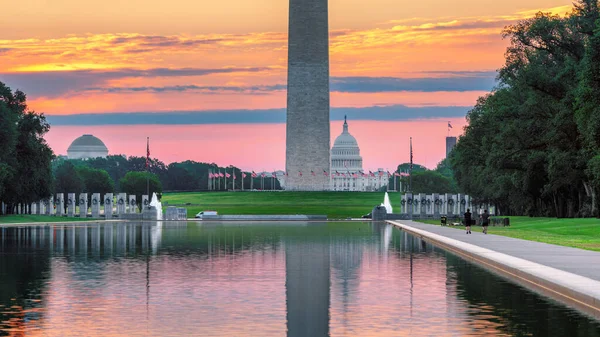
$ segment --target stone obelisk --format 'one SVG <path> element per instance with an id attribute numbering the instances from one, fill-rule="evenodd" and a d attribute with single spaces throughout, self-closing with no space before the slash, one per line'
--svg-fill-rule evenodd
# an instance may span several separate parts
<path id="1" fill-rule="evenodd" d="M 329 68 L 328 11 L 328 0 L 290 0 L 289 11 L 288 72 L 286 141 L 286 169 L 287 173 L 286 190 L 320 190 L 329 189 L 329 178 L 324 172 L 330 173 L 330 113 Z"/>

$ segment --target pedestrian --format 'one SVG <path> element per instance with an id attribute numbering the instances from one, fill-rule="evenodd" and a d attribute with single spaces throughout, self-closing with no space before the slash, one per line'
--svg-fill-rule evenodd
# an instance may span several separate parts
<path id="1" fill-rule="evenodd" d="M 483 231 L 484 234 L 487 234 L 487 230 L 489 225 L 489 214 L 487 209 L 485 209 L 483 214 L 481 216 Z"/>
<path id="2" fill-rule="evenodd" d="M 464 221 L 466 228 L 466 234 L 471 234 L 471 227 L 472 215 L 470 211 L 470 209 L 467 209 L 466 213 L 464 213 Z"/>

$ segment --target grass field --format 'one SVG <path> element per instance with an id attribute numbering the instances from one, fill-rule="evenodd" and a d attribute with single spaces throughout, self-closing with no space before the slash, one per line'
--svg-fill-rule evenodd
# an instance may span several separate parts
<path id="1" fill-rule="evenodd" d="M 596 251 L 600 251 L 600 219 L 589 218 L 569 219 L 543 218 L 517 217 L 510 217 L 510 227 L 489 226 L 488 233 L 493 234 L 522 239 L 553 244 L 567 246 Z M 439 220 L 422 221 L 423 222 L 437 225 L 441 224 Z M 471 231 L 480 231 L 483 229 L 479 226 L 473 226 Z M 464 230 L 464 226 L 451 227 L 454 228 Z"/>
<path id="2" fill-rule="evenodd" d="M 90 220 L 92 219 L 71 218 L 50 216 L 42 215 L 6 215 L 4 216 L 0 216 L 0 224 L 26 223 L 34 223 L 55 222 L 59 222 L 82 221 Z"/>
<path id="3" fill-rule="evenodd" d="M 352 217 L 359 217 L 370 212 L 374 206 L 381 204 L 384 198 L 385 192 L 221 192 L 201 193 L 167 193 L 163 194 L 161 201 L 170 205 L 179 205 L 192 204 L 185 206 L 188 210 L 188 216 L 192 217 L 200 211 L 207 210 L 215 210 L 224 215 L 245 214 L 302 214 L 325 215 L 333 219 L 338 219 Z M 400 203 L 400 196 L 398 192 L 388 192 L 392 206 L 399 207 Z"/>

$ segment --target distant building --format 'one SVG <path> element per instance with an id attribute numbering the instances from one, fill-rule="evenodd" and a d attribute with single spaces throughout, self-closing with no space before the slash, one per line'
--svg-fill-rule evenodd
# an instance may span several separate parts
<path id="1" fill-rule="evenodd" d="M 362 159 L 357 141 L 348 131 L 348 125 L 346 117 L 343 126 L 343 132 L 337 137 L 331 150 L 331 190 L 338 191 L 376 191 L 383 187 L 387 186 L 390 177 L 387 172 L 380 168 L 374 172 L 364 172 Z"/>
<path id="2" fill-rule="evenodd" d="M 108 154 L 108 150 L 104 143 L 98 138 L 91 135 L 83 135 L 72 142 L 67 151 L 67 155 L 68 159 L 86 159 L 102 157 L 100 158 L 106 158 Z"/>
<path id="3" fill-rule="evenodd" d="M 457 141 L 457 137 L 446 137 L 446 157 L 447 159 L 450 153 L 456 145 Z"/>

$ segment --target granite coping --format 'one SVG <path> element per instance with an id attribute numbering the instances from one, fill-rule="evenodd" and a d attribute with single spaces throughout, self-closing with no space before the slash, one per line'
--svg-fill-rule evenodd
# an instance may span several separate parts
<path id="1" fill-rule="evenodd" d="M 459 230 L 409 221 L 387 221 L 387 222 L 423 239 L 484 266 L 500 273 L 524 285 L 579 309 L 595 317 L 600 319 L 600 268 L 594 267 L 596 258 L 600 258 L 600 253 L 571 248 L 488 234 L 476 233 L 467 236 L 464 230 Z M 553 262 L 555 256 L 559 255 L 564 257 L 563 252 L 571 252 L 571 264 L 566 264 L 564 260 L 557 264 Z M 518 254 L 514 254 L 514 247 L 518 247 Z M 497 241 L 504 243 L 498 247 Z M 527 255 L 531 255 L 534 259 L 529 259 Z"/>

